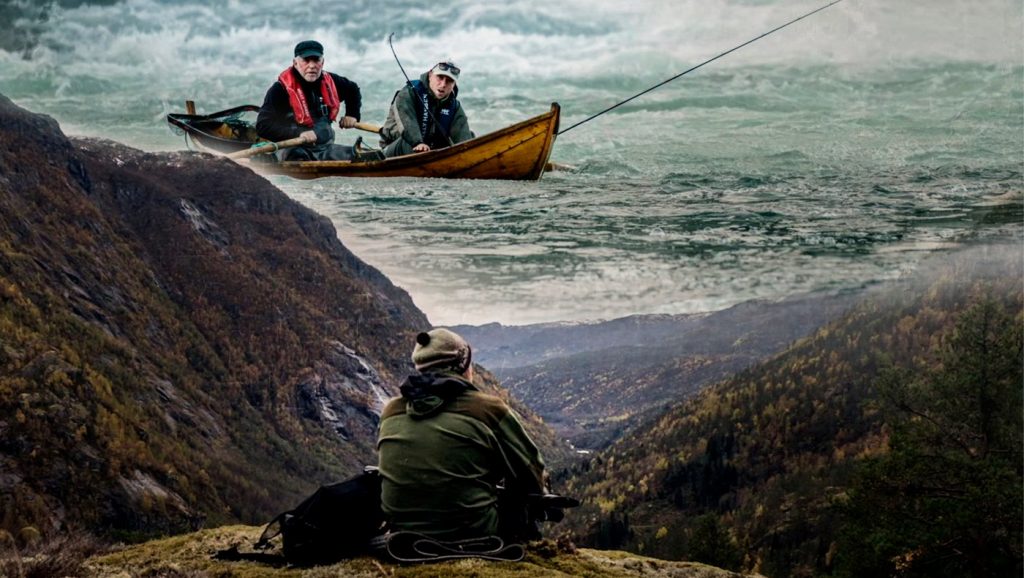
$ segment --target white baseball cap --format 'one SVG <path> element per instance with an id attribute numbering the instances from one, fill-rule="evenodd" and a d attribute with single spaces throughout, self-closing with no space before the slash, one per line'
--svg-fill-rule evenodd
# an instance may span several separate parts
<path id="1" fill-rule="evenodd" d="M 437 75 L 446 76 L 456 81 L 458 80 L 461 70 L 454 62 L 451 58 L 446 58 L 446 59 L 438 63 L 433 67 L 432 72 Z"/>

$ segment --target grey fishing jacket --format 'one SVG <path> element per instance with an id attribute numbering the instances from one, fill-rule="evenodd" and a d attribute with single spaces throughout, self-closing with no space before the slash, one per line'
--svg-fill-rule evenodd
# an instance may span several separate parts
<path id="1" fill-rule="evenodd" d="M 425 139 L 421 130 L 417 110 L 418 94 L 407 84 L 395 94 L 386 120 L 381 130 L 381 146 L 385 147 L 399 139 L 404 139 L 410 148 L 425 142 L 433 149 L 448 146 L 447 140 L 436 129 L 429 140 Z M 460 103 L 456 108 L 450 127 L 449 137 L 454 144 L 473 138 L 466 115 Z M 448 99 L 457 99 L 458 90 L 457 85 L 450 96 L 444 101 L 438 101 L 428 89 L 426 90 L 430 108 L 435 117 L 439 117 L 440 110 Z M 429 88 L 429 71 L 420 76 L 419 81 Z M 428 123 L 433 126 L 433 119 L 428 119 Z"/>

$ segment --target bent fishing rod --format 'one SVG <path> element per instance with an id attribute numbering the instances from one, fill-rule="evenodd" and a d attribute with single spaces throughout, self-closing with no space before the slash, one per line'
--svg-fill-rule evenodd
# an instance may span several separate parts
<path id="1" fill-rule="evenodd" d="M 418 97 L 413 89 L 411 81 L 400 61 L 396 53 L 392 43 L 392 38 L 395 32 L 391 32 L 388 37 L 388 43 L 395 60 L 406 80 L 406 87 L 414 92 L 414 97 Z M 428 102 L 423 104 L 426 110 L 438 131 L 444 136 L 450 147 L 455 144 L 447 133 L 443 129 L 441 124 L 431 109 Z M 425 138 L 428 135 L 420 135 Z"/>
<path id="2" fill-rule="evenodd" d="M 558 132 L 559 136 L 581 125 L 637 98 L 652 91 L 712 62 L 774 33 L 814 14 L 824 10 L 842 1 L 843 0 L 834 0 L 829 3 L 777 27 L 739 45 L 734 47 L 682 72 L 607 108 Z"/>

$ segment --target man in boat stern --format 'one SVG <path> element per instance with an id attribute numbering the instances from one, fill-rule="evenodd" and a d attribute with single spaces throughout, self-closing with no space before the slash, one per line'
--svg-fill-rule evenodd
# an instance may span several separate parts
<path id="1" fill-rule="evenodd" d="M 411 357 L 418 374 L 410 375 L 400 387 L 401 396 L 391 400 L 382 411 L 378 440 L 379 470 L 381 477 L 381 505 L 391 531 L 414 531 L 438 540 L 456 540 L 498 535 L 511 540 L 539 538 L 536 527 L 531 526 L 524 509 L 518 507 L 529 494 L 546 494 L 545 467 L 539 451 L 522 426 L 518 417 L 501 398 L 483 393 L 475 387 L 471 348 L 461 336 L 443 327 L 419 333 Z M 499 483 L 505 488 L 499 495 Z"/>
<path id="2" fill-rule="evenodd" d="M 439 63 L 395 93 L 387 118 L 381 130 L 381 146 L 386 157 L 391 157 L 428 151 L 453 145 L 473 138 L 466 115 L 457 97 L 460 68 L 449 58 Z"/>
<path id="3" fill-rule="evenodd" d="M 324 50 L 322 44 L 312 39 L 296 44 L 292 66 L 282 72 L 267 92 L 257 118 L 256 129 L 260 137 L 275 142 L 301 137 L 306 137 L 308 144 L 282 149 L 276 153 L 279 160 L 352 160 L 353 148 L 334 144 L 335 132 L 331 125 L 336 120 L 341 128 L 353 128 L 360 119 L 361 93 L 356 83 L 336 74 L 324 71 Z M 345 108 L 344 115 L 339 118 L 342 102 Z"/>

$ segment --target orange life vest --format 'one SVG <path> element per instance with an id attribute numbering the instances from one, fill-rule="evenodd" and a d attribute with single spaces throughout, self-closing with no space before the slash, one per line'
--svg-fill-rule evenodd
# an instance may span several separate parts
<path id="1" fill-rule="evenodd" d="M 287 90 L 290 104 L 294 113 L 296 123 L 303 126 L 313 127 L 313 118 L 304 91 L 291 66 L 281 73 L 278 78 Z M 340 99 L 333 78 L 326 72 L 322 72 L 320 85 L 322 98 L 328 109 L 328 119 L 333 122 L 338 116 L 340 109 Z"/>

